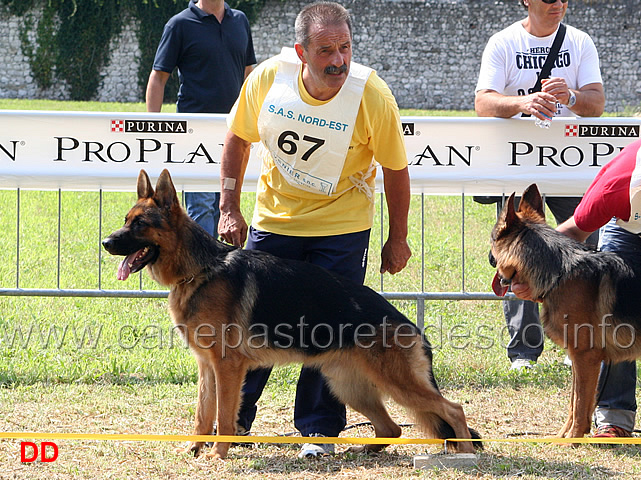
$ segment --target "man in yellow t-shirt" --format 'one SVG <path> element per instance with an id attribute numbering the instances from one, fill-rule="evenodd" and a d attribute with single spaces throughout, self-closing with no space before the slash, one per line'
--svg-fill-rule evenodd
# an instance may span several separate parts
<path id="1" fill-rule="evenodd" d="M 223 240 L 239 246 L 247 242 L 247 248 L 266 251 L 281 257 L 309 261 L 361 284 L 365 277 L 370 230 L 373 222 L 376 163 L 382 166 L 389 219 L 389 234 L 381 253 L 381 272 L 397 273 L 405 267 L 411 254 L 407 241 L 407 221 L 410 193 L 407 159 L 397 103 L 387 85 L 370 69 L 352 61 L 352 22 L 347 9 L 333 2 L 318 2 L 305 7 L 296 18 L 296 41 L 294 49 L 284 49 L 281 54 L 261 64 L 247 79 L 228 119 L 229 131 L 225 140 L 221 163 L 221 217 L 218 231 Z M 345 426 L 345 407 L 334 398 L 317 369 L 303 368 L 298 382 L 294 417 L 296 427 L 303 436 L 337 436 Z M 249 230 L 240 210 L 240 196 L 250 145 L 258 141 L 262 164 L 252 225 Z M 271 369 L 251 370 L 246 378 L 238 424 L 239 431 L 248 430 L 256 415 L 256 405 Z M 299 456 L 304 457 L 333 453 L 333 445 L 305 444 Z"/>

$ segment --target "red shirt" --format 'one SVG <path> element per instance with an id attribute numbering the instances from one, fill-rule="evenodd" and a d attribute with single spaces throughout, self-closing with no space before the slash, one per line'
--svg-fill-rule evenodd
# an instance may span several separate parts
<path id="1" fill-rule="evenodd" d="M 630 215 L 630 179 L 636 165 L 637 152 L 641 147 L 641 140 L 637 140 L 627 146 L 612 160 L 601 169 L 586 192 L 581 202 L 577 207 L 574 213 L 574 219 L 578 228 L 586 232 L 593 232 L 610 221 L 613 216 L 628 222 Z"/>

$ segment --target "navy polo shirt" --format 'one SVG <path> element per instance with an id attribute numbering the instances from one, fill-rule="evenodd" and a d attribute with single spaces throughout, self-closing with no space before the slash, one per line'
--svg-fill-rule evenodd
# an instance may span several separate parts
<path id="1" fill-rule="evenodd" d="M 153 69 L 170 73 L 178 67 L 180 85 L 176 111 L 184 113 L 229 113 L 240 91 L 244 80 L 245 67 L 256 63 L 255 53 L 248 20 L 243 12 L 230 8 L 225 2 L 225 12 L 223 20 L 220 24 L 216 17 L 205 13 L 192 0 L 187 8 L 170 19 L 165 26 L 154 60 Z"/>

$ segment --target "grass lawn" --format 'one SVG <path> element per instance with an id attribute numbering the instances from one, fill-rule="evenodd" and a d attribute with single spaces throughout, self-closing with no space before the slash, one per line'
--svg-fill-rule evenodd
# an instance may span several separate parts
<path id="1" fill-rule="evenodd" d="M 428 478 L 458 479 L 641 478 L 641 458 L 638 446 L 599 447 L 585 444 L 576 448 L 542 443 L 514 443 L 510 440 L 551 436 L 562 426 L 568 407 L 570 370 L 562 364 L 564 352 L 547 341 L 538 367 L 528 374 L 510 374 L 504 346 L 507 340 L 500 302 L 430 301 L 425 305 L 425 324 L 434 349 L 434 373 L 447 398 L 462 403 L 470 425 L 490 440 L 476 467 L 421 472 L 412 468 L 413 455 L 441 450 L 435 446 L 391 446 L 375 457 L 344 454 L 345 447 L 338 445 L 339 456 L 311 461 L 297 460 L 297 445 L 262 444 L 252 448 L 232 447 L 228 461 L 216 462 L 175 454 L 176 442 L 144 442 L 80 440 L 58 440 L 59 458 L 55 463 L 20 463 L 20 441 L 0 439 L 0 479 L 115 478 L 183 479 L 204 478 L 324 478 L 347 479 Z M 187 434 L 192 430 L 197 390 L 195 362 L 170 323 L 164 299 L 59 298 L 0 296 L 0 432 Z M 17 250 L 16 191 L 0 191 L 0 288 L 57 288 L 108 288 L 159 288 L 144 274 L 120 284 L 115 278 L 118 260 L 100 252 L 100 238 L 118 227 L 135 198 L 133 193 L 104 193 L 102 223 L 98 221 L 99 196 L 90 192 L 20 192 L 20 246 Z M 489 292 L 493 271 L 487 262 L 488 236 L 494 221 L 494 208 L 465 199 L 464 240 L 460 223 L 461 197 L 413 196 L 411 205 L 410 242 L 414 255 L 404 272 L 384 279 L 384 291 L 461 291 L 461 268 L 465 263 L 465 291 Z M 297 365 L 276 369 L 263 396 L 253 432 L 260 435 L 284 435 L 295 431 L 292 420 Z M 0 109 L 144 111 L 144 104 L 102 104 L 98 103 L 0 100 Z M 379 261 L 381 225 L 378 221 L 373 230 L 367 284 L 380 291 Z M 341 436 L 373 436 L 369 426 L 357 426 L 365 419 L 349 411 L 349 428 Z M 411 319 L 416 319 L 416 304 L 409 302 L 393 302 Z M 391 414 L 398 422 L 409 422 L 403 411 L 390 403 Z M 243 195 L 243 209 L 248 217 L 253 205 L 253 193 Z M 402 111 L 402 115 L 446 114 L 442 112 Z M 410 426 L 404 429 L 404 437 L 416 437 L 420 434 Z M 64 214 L 58 226 L 58 205 Z M 55 260 L 58 249 L 61 253 L 60 267 Z M 21 271 L 15 272 L 18 253 Z M 170 104 L 163 111 L 174 111 Z"/>

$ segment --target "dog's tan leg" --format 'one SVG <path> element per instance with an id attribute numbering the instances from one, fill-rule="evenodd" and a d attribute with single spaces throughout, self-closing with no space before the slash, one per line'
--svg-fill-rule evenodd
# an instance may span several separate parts
<path id="1" fill-rule="evenodd" d="M 576 376 L 572 375 L 571 388 L 568 416 L 564 425 L 557 434 L 557 437 L 562 438 L 567 438 L 569 433 L 572 428 L 573 421 L 574 417 L 575 393 L 575 380 Z"/>
<path id="2" fill-rule="evenodd" d="M 471 435 L 461 406 L 444 398 L 429 381 L 430 367 L 419 342 L 411 351 L 393 351 L 390 360 L 380 365 L 380 382 L 384 377 L 388 380 L 383 384 L 385 389 L 395 401 L 409 409 L 414 415 L 417 422 L 427 435 L 442 438 L 442 429 L 446 423 L 453 431 L 456 437 L 460 439 L 470 439 Z M 453 442 L 452 448 L 456 451 L 466 453 L 474 453 L 474 447 L 472 442 Z"/>
<path id="3" fill-rule="evenodd" d="M 572 427 L 568 433 L 569 438 L 579 438 L 589 433 L 593 414 L 596 404 L 596 394 L 602 355 L 593 350 L 586 352 L 579 352 L 575 353 L 572 367 L 574 396 L 573 407 L 573 422 Z"/>
<path id="4" fill-rule="evenodd" d="M 245 361 L 240 355 L 229 355 L 221 360 L 217 361 L 214 367 L 216 372 L 217 412 L 217 419 L 218 435 L 236 435 L 237 418 L 240 405 L 241 391 L 247 369 Z M 224 459 L 231 444 L 227 442 L 215 442 L 211 453 L 207 453 L 206 458 Z"/>
<path id="5" fill-rule="evenodd" d="M 438 438 L 442 438 L 439 434 L 439 426 L 442 421 L 446 422 L 453 430 L 457 439 L 470 439 L 471 436 L 462 407 L 459 404 L 449 401 L 436 392 L 429 395 L 425 395 L 422 407 L 416 408 L 408 405 L 408 408 L 412 409 L 417 422 L 427 433 Z M 454 451 L 462 453 L 474 453 L 474 447 L 472 442 L 466 441 L 462 442 L 451 442 L 449 445 Z"/>
<path id="6" fill-rule="evenodd" d="M 402 431 L 389 415 L 381 398 L 381 393 L 369 379 L 362 375 L 362 371 L 357 368 L 347 370 L 342 366 L 323 365 L 322 371 L 325 376 L 332 391 L 341 401 L 368 418 L 374 427 L 376 437 L 395 438 L 400 437 Z M 382 444 L 367 444 L 350 447 L 348 451 L 352 453 L 380 452 L 388 445 Z"/>
<path id="7" fill-rule="evenodd" d="M 586 288 L 582 289 L 576 288 L 584 294 L 563 307 L 572 314 L 563 315 L 563 319 L 559 318 L 559 312 L 553 320 L 558 323 L 563 322 L 567 323 L 565 331 L 568 354 L 572 361 L 572 395 L 570 401 L 571 424 L 567 424 L 559 434 L 567 438 L 579 438 L 589 433 L 596 401 L 596 395 L 600 366 L 605 354 L 605 350 L 602 341 L 604 334 L 598 327 L 599 319 L 594 310 L 586 307 L 592 304 L 590 295 L 594 298 L 597 293 Z"/>
<path id="8" fill-rule="evenodd" d="M 207 358 L 206 354 L 198 354 L 196 357 L 198 365 L 198 396 L 195 417 L 194 434 L 199 435 L 208 435 L 212 433 L 214 417 L 217 403 L 216 378 L 213 363 Z M 181 453 L 192 453 L 197 457 L 201 452 L 204 442 L 193 442 L 185 448 L 178 450 Z"/>

